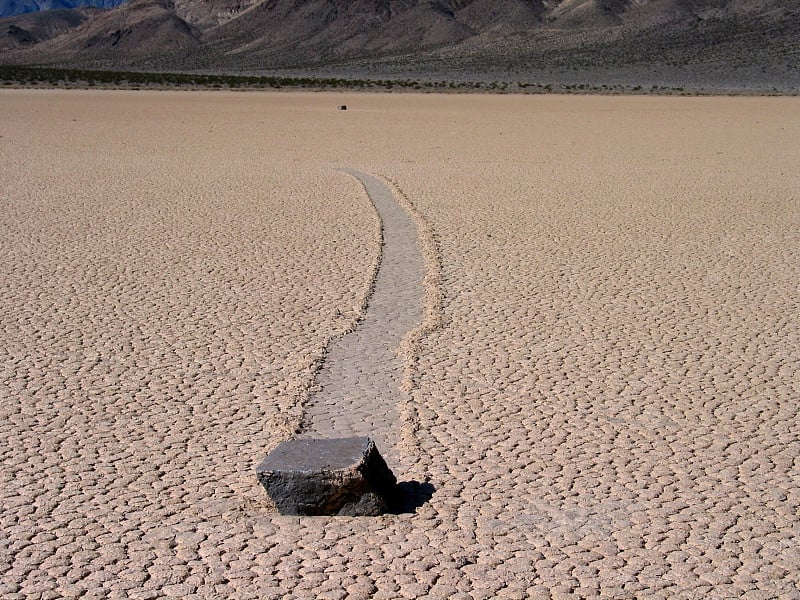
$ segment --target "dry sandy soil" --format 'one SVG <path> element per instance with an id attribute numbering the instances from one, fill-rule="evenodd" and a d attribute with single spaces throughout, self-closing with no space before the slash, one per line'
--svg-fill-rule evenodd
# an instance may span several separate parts
<path id="1" fill-rule="evenodd" d="M 0 101 L 0 597 L 425 598 L 800 598 L 800 293 L 800 100 L 787 98 L 643 98 L 24 91 L 6 90 Z M 382 176 L 417 220 L 428 268 L 425 322 L 403 348 L 404 390 L 394 426 L 400 443 L 383 449 L 401 480 L 430 483 L 434 493 L 416 511 L 377 518 L 292 518 L 275 514 L 253 470 L 266 452 L 297 432 L 325 347 L 362 317 L 380 253 L 381 223 L 360 182 L 336 169 L 349 167 Z"/>

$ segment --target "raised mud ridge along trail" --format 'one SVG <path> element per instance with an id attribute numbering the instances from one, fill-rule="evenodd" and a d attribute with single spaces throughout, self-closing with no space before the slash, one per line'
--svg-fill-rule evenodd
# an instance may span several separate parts
<path id="1" fill-rule="evenodd" d="M 344 171 L 361 181 L 382 222 L 382 255 L 365 314 L 352 332 L 331 342 L 306 407 L 302 437 L 342 437 L 367 434 L 374 439 L 380 451 L 390 465 L 398 464 L 395 450 L 400 426 L 398 411 L 403 375 L 403 364 L 398 352 L 401 340 L 423 320 L 424 277 L 425 267 L 416 224 L 406 210 L 398 204 L 389 188 L 378 177 L 348 169 Z"/>

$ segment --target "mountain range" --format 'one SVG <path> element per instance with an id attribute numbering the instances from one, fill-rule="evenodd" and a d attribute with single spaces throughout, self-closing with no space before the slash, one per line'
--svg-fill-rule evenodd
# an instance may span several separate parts
<path id="1" fill-rule="evenodd" d="M 485 79 L 575 79 L 696 82 L 723 85 L 727 83 L 800 90 L 800 0 L 198 0 L 133 0 L 110 8 L 80 7 L 32 12 L 0 20 L 0 64 L 44 64 L 77 67 L 251 73 L 279 71 Z M 8 3 L 69 2 L 79 0 L 2 0 Z"/>
<path id="2" fill-rule="evenodd" d="M 120 4 L 127 0 L 0 0 L 0 18 L 8 17 L 26 13 L 55 10 L 70 9 L 85 7 L 107 8 L 111 8 Z"/>

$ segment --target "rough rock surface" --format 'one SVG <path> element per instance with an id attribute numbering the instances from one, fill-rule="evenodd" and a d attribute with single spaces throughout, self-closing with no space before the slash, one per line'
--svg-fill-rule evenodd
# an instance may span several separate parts
<path id="1" fill-rule="evenodd" d="M 290 440 L 282 443 L 264 459 L 257 469 L 257 475 L 281 514 L 290 515 L 325 515 L 376 516 L 385 512 L 392 500 L 396 486 L 396 479 L 378 451 L 373 441 L 366 437 L 349 437 L 351 438 Z"/>

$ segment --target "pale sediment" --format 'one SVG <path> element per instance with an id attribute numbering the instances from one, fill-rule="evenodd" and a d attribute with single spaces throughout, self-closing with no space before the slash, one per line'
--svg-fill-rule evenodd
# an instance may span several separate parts
<path id="1" fill-rule="evenodd" d="M 416 406 L 409 393 L 419 384 L 419 356 L 423 339 L 444 325 L 444 291 L 442 279 L 442 271 L 441 254 L 433 231 L 422 214 L 401 188 L 397 182 L 390 178 L 384 177 L 400 204 L 411 216 L 416 223 L 425 267 L 423 308 L 424 318 L 403 340 L 400 347 L 400 353 L 404 366 L 404 375 L 401 387 L 404 393 L 400 409 L 400 443 L 404 451 L 409 454 L 416 454 L 419 450 L 419 443 L 416 435 L 419 424 L 419 418 Z"/>
<path id="2" fill-rule="evenodd" d="M 311 437 L 344 437 L 356 435 L 367 435 L 373 438 L 389 462 L 397 462 L 396 447 L 400 428 L 398 407 L 401 398 L 405 364 L 399 353 L 402 341 L 423 319 L 423 281 L 425 268 L 415 222 L 408 213 L 394 198 L 389 188 L 377 177 L 349 169 L 347 172 L 361 181 L 382 221 L 382 250 L 379 265 L 363 317 L 352 332 L 331 342 L 316 380 L 315 391 L 311 393 L 305 413 L 304 434 Z"/>
<path id="3" fill-rule="evenodd" d="M 800 598 L 797 543 L 800 531 L 800 426 L 799 185 L 800 102 L 794 99 L 560 97 L 11 91 L 1 90 L 0 105 L 0 472 L 0 597 L 389 598 Z M 363 322 L 378 265 L 381 225 L 358 181 L 333 170 L 349 164 L 393 178 L 393 195 L 415 219 L 425 261 L 424 316 L 400 342 L 399 479 L 426 480 L 429 499 L 407 514 L 372 519 L 300 519 L 275 515 L 253 474 L 254 461 L 296 432 L 326 348 Z M 425 219 L 408 208 L 404 191 Z"/>

